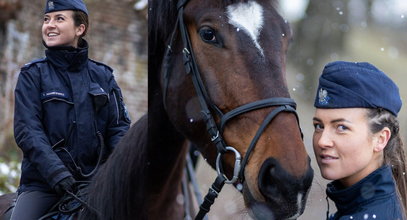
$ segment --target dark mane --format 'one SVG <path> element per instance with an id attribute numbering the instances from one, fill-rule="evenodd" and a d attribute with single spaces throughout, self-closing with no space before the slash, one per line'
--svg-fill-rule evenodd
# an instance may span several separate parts
<path id="1" fill-rule="evenodd" d="M 145 115 L 135 123 L 121 140 L 105 164 L 99 170 L 93 179 L 94 180 L 89 188 L 89 206 L 98 211 L 101 217 L 98 218 L 92 210 L 85 209 L 80 218 L 85 220 L 100 219 L 146 219 L 145 184 L 143 180 L 146 174 L 147 164 L 146 147 L 147 149 L 147 115 Z"/>
<path id="2" fill-rule="evenodd" d="M 148 5 L 149 3 L 148 36 L 148 45 L 149 63 L 148 67 L 149 77 L 149 86 L 154 84 L 150 83 L 150 79 L 151 80 L 157 80 L 156 76 L 161 68 L 161 64 L 166 47 L 165 43 L 166 39 L 170 35 L 173 30 L 176 21 L 177 11 L 176 7 L 177 1 L 159 1 L 149 0 Z M 153 83 L 157 83 L 156 81 Z"/>

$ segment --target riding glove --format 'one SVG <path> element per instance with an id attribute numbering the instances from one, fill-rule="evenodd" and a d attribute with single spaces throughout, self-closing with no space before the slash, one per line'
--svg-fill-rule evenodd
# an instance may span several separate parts
<path id="1" fill-rule="evenodd" d="M 75 179 L 71 176 L 68 177 L 63 179 L 59 182 L 58 182 L 54 188 L 57 194 L 62 196 L 63 195 L 67 192 L 70 192 L 75 193 L 76 189 L 75 183 L 76 185 Z"/>

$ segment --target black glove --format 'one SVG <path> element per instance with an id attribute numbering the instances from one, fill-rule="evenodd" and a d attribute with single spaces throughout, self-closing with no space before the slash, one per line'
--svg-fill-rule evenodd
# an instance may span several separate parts
<path id="1" fill-rule="evenodd" d="M 63 195 L 68 191 L 74 193 L 76 192 L 76 184 L 75 179 L 71 176 L 68 177 L 63 179 L 55 185 L 54 189 L 58 195 L 62 196 Z"/>

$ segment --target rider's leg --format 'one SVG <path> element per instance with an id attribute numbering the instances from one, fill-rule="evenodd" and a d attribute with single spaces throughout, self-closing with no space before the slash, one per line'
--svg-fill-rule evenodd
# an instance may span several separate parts
<path id="1" fill-rule="evenodd" d="M 20 194 L 17 198 L 16 204 L 13 211 L 11 215 L 11 220 L 28 220 L 39 219 L 41 216 L 45 215 L 48 210 L 57 202 L 59 198 L 56 194 L 48 193 L 37 191 L 28 191 Z"/>

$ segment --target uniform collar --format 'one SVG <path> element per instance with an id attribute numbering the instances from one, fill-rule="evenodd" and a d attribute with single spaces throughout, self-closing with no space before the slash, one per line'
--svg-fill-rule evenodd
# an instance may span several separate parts
<path id="1" fill-rule="evenodd" d="M 67 69 L 68 71 L 72 71 L 74 72 L 79 71 L 84 68 L 84 67 L 87 62 L 88 58 L 88 44 L 84 39 L 80 47 L 76 48 L 72 47 L 48 47 L 44 44 L 48 48 L 45 52 L 47 57 L 51 63 L 59 68 Z"/>
<path id="2" fill-rule="evenodd" d="M 385 165 L 378 169 L 373 172 L 363 179 L 357 183 L 347 188 L 343 188 L 339 182 L 340 181 L 334 181 L 328 184 L 326 192 L 329 198 L 334 201 L 337 208 L 339 212 L 345 213 L 350 212 L 375 199 L 393 195 L 395 192 L 395 185 L 393 181 L 392 172 L 390 166 Z"/>

